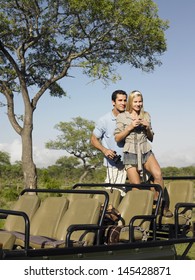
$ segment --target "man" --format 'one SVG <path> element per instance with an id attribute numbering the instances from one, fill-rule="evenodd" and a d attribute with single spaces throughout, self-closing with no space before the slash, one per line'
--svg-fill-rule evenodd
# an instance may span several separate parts
<path id="1" fill-rule="evenodd" d="M 114 133 L 116 126 L 116 116 L 120 113 L 125 111 L 127 99 L 127 93 L 122 90 L 117 90 L 112 93 L 112 103 L 113 107 L 112 111 L 106 114 L 100 118 L 97 122 L 92 134 L 91 139 L 91 144 L 96 148 L 101 151 L 104 155 L 104 164 L 107 168 L 107 173 L 105 183 L 120 184 L 125 183 L 126 179 L 126 172 L 122 160 L 123 151 L 123 147 L 124 143 L 123 142 L 119 143 L 115 142 Z"/>

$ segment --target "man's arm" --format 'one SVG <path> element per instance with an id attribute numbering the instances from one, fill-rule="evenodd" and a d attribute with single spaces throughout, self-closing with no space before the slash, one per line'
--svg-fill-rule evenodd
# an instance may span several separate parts
<path id="1" fill-rule="evenodd" d="M 91 144 L 97 149 L 101 151 L 104 155 L 104 156 L 109 158 L 112 159 L 115 155 L 114 151 L 113 151 L 110 149 L 105 148 L 101 143 L 99 139 L 93 134 L 92 133 L 91 140 Z"/>
<path id="2" fill-rule="evenodd" d="M 95 148 L 99 150 L 104 154 L 105 154 L 107 149 L 103 146 L 98 138 L 93 134 L 92 133 L 91 139 L 91 143 Z"/>

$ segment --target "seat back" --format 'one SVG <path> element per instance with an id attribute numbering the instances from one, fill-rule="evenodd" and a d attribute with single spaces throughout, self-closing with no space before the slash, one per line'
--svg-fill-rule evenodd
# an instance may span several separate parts
<path id="1" fill-rule="evenodd" d="M 55 233 L 60 220 L 64 214 L 68 207 L 68 199 L 65 197 L 47 197 L 41 204 L 32 219 L 30 230 L 30 234 L 33 235 L 45 236 L 49 237 L 53 237 Z"/>
<path id="2" fill-rule="evenodd" d="M 121 192 L 119 190 L 115 189 L 109 190 L 111 189 L 102 189 L 105 191 L 109 194 L 109 205 L 110 203 L 113 207 L 118 208 L 121 198 Z M 96 199 L 103 204 L 105 200 L 105 196 L 104 195 L 96 194 L 92 197 Z"/>
<path id="3" fill-rule="evenodd" d="M 16 238 L 12 233 L 0 231 L 0 244 L 1 244 L 3 249 L 9 249 L 9 250 L 13 249 L 14 243 Z"/>
<path id="4" fill-rule="evenodd" d="M 99 220 L 101 204 L 98 200 L 91 198 L 81 198 L 73 201 L 68 209 L 65 213 L 60 222 L 57 230 L 55 238 L 58 240 L 65 240 L 66 234 L 67 234 L 67 230 L 70 225 L 77 224 L 97 224 Z M 90 245 L 93 244 L 94 238 L 94 233 L 87 233 L 83 239 L 81 240 L 84 241 L 86 245 Z M 81 230 L 79 231 L 75 231 L 71 236 L 71 240 L 78 241 L 81 236 L 84 232 L 85 231 Z"/>
<path id="5" fill-rule="evenodd" d="M 92 196 L 92 194 L 88 193 L 82 193 L 84 194 L 78 193 L 68 193 L 67 197 L 69 201 L 69 207 L 72 203 L 72 202 L 78 199 L 83 198 L 91 198 Z M 82 190 L 85 190 L 83 187 Z"/>
<path id="6" fill-rule="evenodd" d="M 130 220 L 135 216 L 140 215 L 150 215 L 152 214 L 153 200 L 153 192 L 149 190 L 130 190 L 132 191 L 128 191 L 124 197 L 119 205 L 118 210 L 120 213 L 125 225 L 129 225 Z M 146 221 L 144 222 L 141 220 L 136 220 L 134 224 L 134 226 L 138 226 L 142 228 L 144 230 L 148 230 L 150 225 L 150 221 Z"/>
<path id="7" fill-rule="evenodd" d="M 166 186 L 169 197 L 170 205 L 169 203 L 169 208 L 174 214 L 175 206 L 178 202 L 193 203 L 193 183 L 192 181 L 182 180 L 180 181 L 172 181 Z M 185 216 L 189 218 L 191 218 L 192 212 L 191 210 L 187 210 L 186 212 L 185 210 Z M 184 207 L 179 210 L 179 213 L 183 211 L 184 211 Z"/>
<path id="8" fill-rule="evenodd" d="M 30 194 L 26 194 L 21 196 L 20 196 L 18 200 L 16 202 L 12 210 L 25 212 L 27 215 L 30 221 L 38 208 L 40 204 L 40 199 L 37 195 L 33 194 L 29 195 Z M 4 229 L 8 231 L 13 231 L 24 232 L 25 230 L 25 223 L 23 217 L 11 215 L 8 215 L 5 222 Z"/>

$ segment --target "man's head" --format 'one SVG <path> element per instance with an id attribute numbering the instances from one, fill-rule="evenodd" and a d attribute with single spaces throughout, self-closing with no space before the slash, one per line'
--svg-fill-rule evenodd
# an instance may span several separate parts
<path id="1" fill-rule="evenodd" d="M 114 109 L 114 114 L 117 115 L 119 113 L 124 112 L 126 108 L 127 98 L 127 93 L 125 91 L 121 90 L 117 90 L 112 93 L 112 103 L 114 108 L 113 111 Z"/>

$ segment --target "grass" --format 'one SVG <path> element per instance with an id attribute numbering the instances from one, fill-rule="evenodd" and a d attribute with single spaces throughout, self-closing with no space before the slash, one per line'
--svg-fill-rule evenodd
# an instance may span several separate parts
<path id="1" fill-rule="evenodd" d="M 194 243 L 188 253 L 185 259 L 191 260 L 195 260 L 195 243 Z M 176 249 L 178 256 L 181 256 L 185 249 L 186 249 L 187 245 L 186 243 L 182 244 L 178 244 L 174 247 L 176 247 Z"/>
<path id="2" fill-rule="evenodd" d="M 188 253 L 185 259 L 194 260 L 195 260 L 195 244 L 194 242 Z M 175 247 L 178 255 L 182 255 L 182 254 L 186 248 L 188 244 L 186 243 L 182 243 L 184 244 L 176 244 L 176 246 Z M 190 222 L 195 223 L 195 212 L 193 209 L 192 214 L 192 221 Z M 192 236 L 192 231 L 191 231 L 186 235 L 189 235 L 189 237 Z"/>

